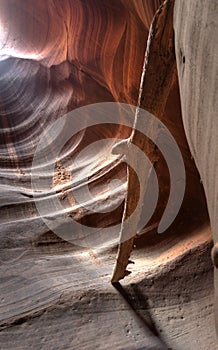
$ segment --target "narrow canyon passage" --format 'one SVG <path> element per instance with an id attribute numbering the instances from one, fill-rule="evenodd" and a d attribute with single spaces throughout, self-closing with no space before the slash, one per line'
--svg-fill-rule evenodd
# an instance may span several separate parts
<path id="1" fill-rule="evenodd" d="M 182 67 L 178 62 L 179 44 L 176 43 L 178 74 L 176 70 L 164 111 L 162 121 L 174 138 L 182 154 L 186 172 L 186 185 L 184 198 L 179 213 L 170 227 L 161 235 L 156 232 L 169 197 L 170 183 L 168 166 L 161 152 L 155 167 L 159 188 L 158 204 L 148 224 L 138 233 L 131 256 L 134 264 L 129 265 L 130 275 L 113 287 L 110 282 L 117 254 L 119 236 L 114 240 L 112 228 L 122 221 L 127 185 L 127 168 L 122 155 L 112 155 L 111 150 L 118 140 L 129 138 L 134 122 L 134 113 L 126 127 L 125 113 L 120 109 L 116 124 L 100 124 L 87 127 L 90 123 L 90 115 L 79 115 L 78 125 L 84 125 L 61 147 L 57 158 L 54 137 L 61 145 L 58 128 L 56 136 L 50 133 L 49 128 L 65 116 L 87 105 L 112 102 L 137 106 L 149 31 L 154 16 L 163 0 L 88 0 L 38 0 L 35 4 L 30 0 L 0 0 L 0 207 L 0 349 L 115 349 L 119 350 L 162 349 L 187 350 L 194 349 L 218 349 L 214 321 L 214 276 L 211 258 L 212 236 L 204 188 L 193 156 L 189 134 L 187 143 L 187 128 L 182 119 L 187 113 L 184 94 Z M 46 222 L 54 223 L 59 210 L 46 204 L 46 218 L 41 217 L 36 205 L 59 201 L 66 219 L 73 219 L 80 224 L 91 228 L 87 235 L 83 232 L 73 237 L 71 242 L 50 229 Z M 42 153 L 44 158 L 33 169 L 33 160 L 41 139 L 46 139 L 50 151 Z M 177 0 L 174 10 L 175 34 L 186 25 L 179 21 L 187 9 L 179 5 Z M 111 228 L 111 235 L 103 236 L 104 228 Z M 37 192 L 32 185 L 37 182 L 38 186 Z M 54 165 L 53 174 L 50 165 L 53 161 Z M 93 239 L 93 227 L 97 231 Z M 184 60 L 181 53 L 181 65 Z"/>

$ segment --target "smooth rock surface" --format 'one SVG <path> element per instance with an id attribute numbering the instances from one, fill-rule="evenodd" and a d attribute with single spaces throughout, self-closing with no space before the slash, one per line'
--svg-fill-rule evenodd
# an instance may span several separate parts
<path id="1" fill-rule="evenodd" d="M 32 0 L 0 0 L 0 187 L 0 338 L 0 349 L 79 349 L 169 349 L 182 350 L 216 348 L 213 307 L 213 270 L 210 257 L 211 237 L 203 188 L 186 140 L 181 114 L 178 81 L 174 82 L 164 115 L 164 121 L 176 140 L 182 152 L 187 172 L 186 194 L 180 214 L 170 229 L 162 236 L 156 234 L 156 227 L 166 202 L 169 190 L 169 183 L 167 167 L 163 159 L 157 165 L 160 181 L 160 202 L 145 234 L 136 241 L 136 248 L 133 253 L 132 275 L 115 289 L 109 282 L 114 264 L 117 246 L 109 244 L 107 249 L 84 248 L 64 241 L 49 230 L 40 217 L 34 203 L 34 193 L 31 187 L 31 168 L 34 152 L 43 132 L 59 118 L 78 107 L 97 102 L 116 101 L 137 104 L 139 88 L 149 27 L 155 12 L 163 1 L 134 0 L 130 1 L 83 0 L 39 0 L 33 4 Z M 119 178 L 126 185 L 126 168 L 120 157 L 112 158 L 108 155 L 111 145 L 88 154 L 80 168 L 74 167 L 73 160 L 84 147 L 101 138 L 109 137 L 125 139 L 129 136 L 131 130 L 120 125 L 81 131 L 64 147 L 57 161 L 52 183 L 53 195 L 59 198 L 67 212 L 81 222 L 98 228 L 112 226 L 121 220 L 123 208 L 122 204 L 115 210 L 109 211 L 120 198 L 124 198 L 123 187 L 116 186 L 111 197 L 107 195 L 108 181 Z M 94 196 L 88 209 L 78 208 L 72 195 L 82 168 L 84 176 L 80 183 L 82 190 L 88 184 Z M 43 201 L 52 188 L 43 188 L 38 198 Z M 109 212 L 105 214 L 93 213 L 95 206 L 107 208 Z M 39 170 L 39 176 L 47 177 L 43 165 Z M 52 160 L 52 148 L 44 162 Z"/>

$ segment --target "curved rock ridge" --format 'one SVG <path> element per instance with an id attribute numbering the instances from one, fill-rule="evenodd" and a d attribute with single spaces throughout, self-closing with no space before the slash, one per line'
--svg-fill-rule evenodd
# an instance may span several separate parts
<path id="1" fill-rule="evenodd" d="M 12 1 L 1 1 L 1 56 L 5 59 L 0 62 L 0 89 L 1 133 L 0 158 L 2 186 L 2 224 L 8 228 L 17 224 L 25 226 L 26 217 L 35 232 L 35 222 L 41 221 L 35 208 L 30 181 L 31 168 L 34 152 L 43 132 L 59 118 L 66 113 L 78 107 L 92 103 L 108 101 L 116 101 L 137 104 L 139 87 L 148 31 L 153 16 L 162 1 L 155 1 L 151 4 L 143 1 L 113 2 L 92 0 L 87 3 L 80 1 L 38 1 L 33 10 L 31 1 L 20 2 Z M 199 204 L 204 203 L 203 194 L 196 170 L 190 156 L 181 121 L 177 83 L 175 83 L 167 107 L 164 120 L 181 148 L 189 175 L 186 203 L 191 200 Z M 86 161 L 83 165 L 89 177 L 88 183 L 96 198 L 95 203 L 102 203 L 102 194 L 109 179 L 117 178 L 125 182 L 125 166 L 120 159 L 115 160 L 108 155 L 108 146 L 99 153 L 89 154 L 89 163 L 93 164 L 91 174 Z M 107 137 L 126 138 L 130 133 L 130 129 L 121 127 L 99 127 L 92 130 L 84 130 L 75 136 L 62 151 L 59 161 L 64 168 L 77 174 L 81 169 L 77 170 L 73 164 L 74 157 L 87 145 L 96 140 Z M 122 204 L 116 211 L 98 216 L 86 210 L 82 210 L 79 215 L 74 202 L 67 200 L 64 205 L 68 213 L 77 212 L 76 217 L 91 225 L 106 226 L 116 223 L 122 219 Z M 160 176 L 162 199 L 153 222 L 158 220 L 168 195 L 168 173 L 163 161 L 156 166 Z M 123 193 L 118 186 L 105 202 L 109 210 Z M 71 179 L 71 188 L 77 182 Z M 60 178 L 59 184 L 68 182 Z M 58 177 L 54 183 L 58 186 Z M 200 191 L 203 195 L 195 195 Z M 68 194 L 69 186 L 65 187 Z M 90 210 L 95 204 L 91 203 Z"/>
<path id="2" fill-rule="evenodd" d="M 20 3 L 11 1 L 1 1 L 0 7 L 1 17 L 1 34 L 0 39 L 2 60 L 9 56 L 36 61 L 49 68 L 67 62 L 72 64 L 81 76 L 88 75 L 103 87 L 110 90 L 114 98 L 136 102 L 137 98 L 138 85 L 140 80 L 141 70 L 148 31 L 154 13 L 162 1 L 156 1 L 150 6 L 139 2 L 123 1 L 106 1 L 92 0 L 87 3 L 82 1 L 38 1 L 33 10 L 31 0 Z M 65 67 L 65 72 L 57 73 L 63 80 L 69 77 L 70 71 Z M 72 75 L 76 75 L 73 70 Z M 123 67 L 120 69 L 121 62 Z"/>
<path id="3" fill-rule="evenodd" d="M 134 3 L 130 10 L 121 2 L 91 1 L 86 4 L 82 1 L 38 1 L 33 10 L 31 0 L 20 3 L 13 1 L 1 1 L 0 8 L 1 38 L 0 87 L 1 135 L 0 156 L 2 187 L 2 209 L 1 222 L 4 226 L 3 232 L 8 232 L 8 227 L 26 222 L 27 217 L 30 223 L 39 220 L 32 196 L 30 180 L 32 160 L 35 150 L 43 131 L 51 125 L 60 117 L 71 110 L 83 105 L 104 101 L 121 101 L 136 104 L 148 29 L 139 18 Z M 60 156 L 62 164 L 72 171 L 73 157 L 83 147 L 96 139 L 108 137 L 125 138 L 131 132 L 121 127 L 101 127 L 88 131 L 83 130 L 72 139 Z M 108 160 L 108 147 L 100 153 L 89 155 L 94 169 L 89 176 L 96 177 L 96 181 L 90 181 L 95 193 L 98 198 L 107 179 L 114 176 L 118 177 L 125 183 L 125 166 L 120 164 L 120 161 Z M 97 222 L 108 225 L 121 219 L 122 206 L 113 216 L 105 215 Z M 110 208 L 111 202 L 116 201 L 117 188 L 112 199 L 106 203 Z M 78 172 L 74 166 L 74 175 Z"/>
<path id="4" fill-rule="evenodd" d="M 50 185 L 42 186 L 36 194 L 31 185 L 32 161 L 42 135 L 49 143 L 52 139 L 48 128 L 68 113 L 86 105 L 102 102 L 119 102 L 137 105 L 147 39 L 150 26 L 155 13 L 163 1 L 131 0 L 38 0 L 33 4 L 33 0 L 0 0 L 0 200 L 0 267 L 2 278 L 0 289 L 2 306 L 0 316 L 3 343 L 6 349 L 12 348 L 10 332 L 16 327 L 15 345 L 20 346 L 24 326 L 28 326 L 27 347 L 47 349 L 46 334 L 40 340 L 31 319 L 36 318 L 36 329 L 44 325 L 52 348 L 57 349 L 56 333 L 61 340 L 59 348 L 81 349 L 79 341 L 72 333 L 71 313 L 65 312 L 65 306 L 73 305 L 72 312 L 84 349 L 99 348 L 104 344 L 106 349 L 142 349 L 145 344 L 162 349 L 173 339 L 172 344 L 188 350 L 192 344 L 191 331 L 181 325 L 182 308 L 177 316 L 177 308 L 184 304 L 184 312 L 194 325 L 198 348 L 204 350 L 205 344 L 214 345 L 212 330 L 206 338 L 204 326 L 206 322 L 212 324 L 212 268 L 208 259 L 211 239 L 204 193 L 201 182 L 187 143 L 182 123 L 178 82 L 176 75 L 171 88 L 163 119 L 181 149 L 186 169 L 187 180 L 185 197 L 180 213 L 173 224 L 164 235 L 156 235 L 156 229 L 168 199 L 170 182 L 166 163 L 161 155 L 156 167 L 160 189 L 158 206 L 148 225 L 135 241 L 136 268 L 133 272 L 133 282 L 143 287 L 143 293 L 138 317 L 125 302 L 123 312 L 119 313 L 123 301 L 108 283 L 114 262 L 117 245 L 109 236 L 101 247 L 103 237 L 95 238 L 99 249 L 88 249 L 80 246 L 79 239 L 73 245 L 61 239 L 45 225 L 36 208 L 35 201 L 43 202 L 45 198 L 57 198 L 62 205 L 64 214 L 87 226 L 99 228 L 111 227 L 121 222 L 126 188 L 126 166 L 122 156 L 112 156 L 111 151 L 116 139 L 126 139 L 131 134 L 131 127 L 123 127 L 124 117 L 120 112 L 118 125 L 102 125 L 86 128 L 86 116 L 84 116 L 84 128 L 66 143 L 57 158 L 51 147 L 36 170 L 35 176 L 45 180 L 52 178 Z M 152 329 L 151 321 L 143 323 L 141 315 L 147 308 L 146 285 L 151 287 L 149 297 L 149 308 L 154 308 L 159 330 Z M 159 274 L 170 276 L 170 287 L 175 295 L 165 295 L 163 300 L 158 298 L 151 277 L 157 278 L 156 285 L 160 295 L 167 282 Z M 94 199 L 82 205 L 75 200 L 74 190 L 79 187 L 83 193 L 88 186 Z M 208 283 L 196 301 L 194 287 L 189 300 L 187 284 L 197 279 L 197 289 L 201 285 L 202 275 Z M 101 306 L 102 300 L 104 304 L 102 315 L 98 319 L 99 328 L 105 323 L 103 334 L 97 337 L 94 322 L 97 307 Z M 201 328 L 188 310 L 203 310 L 204 322 Z M 60 311 L 64 326 L 66 341 L 59 326 L 57 333 L 56 318 Z M 168 302 L 173 304 L 170 322 L 163 316 Z M 184 269 L 184 255 L 188 266 L 184 290 L 178 293 L 178 288 L 182 288 Z M 92 148 L 93 143 L 107 138 L 111 139 L 102 147 L 100 143 Z M 82 299 L 84 303 L 84 316 L 78 306 Z M 57 215 L 51 207 L 48 218 Z M 167 329 L 162 339 L 161 324 Z M 55 167 L 52 174 L 49 167 L 53 160 Z M 201 344 L 198 338 L 202 332 L 204 340 Z M 113 338 L 111 327 L 118 330 Z M 109 194 L 111 180 L 116 180 Z M 117 314 L 121 315 L 117 322 L 119 326 L 114 322 Z M 49 333 L 51 316 L 53 333 Z M 80 162 L 76 163 L 77 156 L 82 154 Z M 45 322 L 38 327 L 38 322 L 45 318 Z M 141 330 L 146 327 L 146 338 Z M 111 316 L 104 318 L 112 308 Z M 173 320 L 179 325 L 175 330 Z M 92 300 L 90 309 L 86 305 Z M 87 147 L 89 153 L 82 153 Z M 56 316 L 55 305 L 59 307 Z M 105 214 L 99 211 L 105 209 Z"/>

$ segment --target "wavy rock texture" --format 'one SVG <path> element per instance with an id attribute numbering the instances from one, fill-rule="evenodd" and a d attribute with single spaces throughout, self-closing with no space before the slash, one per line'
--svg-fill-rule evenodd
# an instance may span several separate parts
<path id="1" fill-rule="evenodd" d="M 2 349 L 96 349 L 189 349 L 193 347 L 203 350 L 207 347 L 215 349 L 215 336 L 213 320 L 212 268 L 209 256 L 211 238 L 203 189 L 185 137 L 181 115 L 178 82 L 176 77 L 171 90 L 163 120 L 175 138 L 182 152 L 187 172 L 187 184 L 185 197 L 180 214 L 169 230 L 162 236 L 157 235 L 154 228 L 159 221 L 168 196 L 169 186 L 168 171 L 163 159 L 157 165 L 160 183 L 160 200 L 156 211 L 148 226 L 147 233 L 137 240 L 134 255 L 135 265 L 132 269 L 131 285 L 124 283 L 124 291 L 120 294 L 108 283 L 113 267 L 117 246 L 111 244 L 109 236 L 107 250 L 94 247 L 89 249 L 66 242 L 51 232 L 41 219 L 35 207 L 30 178 L 33 156 L 42 133 L 58 119 L 68 112 L 85 105 L 98 102 L 115 101 L 137 104 L 148 31 L 153 17 L 162 1 L 133 0 L 129 1 L 83 0 L 39 0 L 33 5 L 33 1 L 0 0 L 0 128 L 1 225 L 0 238 L 1 280 L 0 336 Z M 121 157 L 110 157 L 112 142 L 103 148 L 91 150 L 77 169 L 73 161 L 84 147 L 101 138 L 127 138 L 132 130 L 121 126 L 103 126 L 82 131 L 73 137 L 63 149 L 57 161 L 52 185 L 54 190 L 53 195 L 61 199 L 67 213 L 74 216 L 79 222 L 96 227 L 108 227 L 122 221 L 123 202 L 114 210 L 109 210 L 125 197 L 121 184 L 115 186 L 111 196 L 106 195 L 110 179 L 119 179 L 126 185 L 126 169 Z M 88 184 L 94 196 L 87 209 L 77 207 L 72 193 L 79 181 L 82 190 Z M 50 188 L 42 188 L 40 201 L 49 194 Z M 103 206 L 109 211 L 105 214 L 92 213 Z M 47 178 L 43 163 L 38 174 Z M 52 158 L 52 149 L 44 163 Z M 192 288 L 189 281 L 195 281 Z"/>

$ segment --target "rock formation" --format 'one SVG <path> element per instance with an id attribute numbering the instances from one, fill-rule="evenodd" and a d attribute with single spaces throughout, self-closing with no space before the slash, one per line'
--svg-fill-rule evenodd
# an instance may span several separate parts
<path id="1" fill-rule="evenodd" d="M 122 221 L 127 175 L 122 156 L 111 156 L 110 152 L 115 140 L 129 138 L 132 128 L 124 126 L 121 112 L 119 125 L 102 125 L 86 128 L 86 116 L 84 116 L 84 127 L 65 144 L 55 162 L 55 167 L 50 188 L 42 186 L 36 194 L 31 185 L 32 163 L 36 149 L 42 135 L 50 141 L 49 127 L 69 112 L 86 105 L 102 102 L 118 102 L 137 105 L 149 30 L 155 14 L 163 0 L 126 0 L 39 0 L 33 4 L 32 0 L 0 0 L 0 175 L 1 179 L 0 282 L 1 301 L 0 316 L 0 341 L 2 349 L 159 349 L 216 349 L 213 300 L 213 270 L 210 254 L 212 243 L 210 224 L 217 233 L 217 204 L 215 175 L 217 167 L 216 136 L 217 125 L 214 116 L 217 61 L 213 56 L 213 41 L 216 37 L 215 16 L 217 12 L 217 0 L 206 6 L 206 1 L 175 1 L 174 20 L 177 67 L 163 114 L 162 120 L 175 139 L 182 153 L 186 170 L 186 188 L 182 207 L 174 222 L 163 235 L 157 234 L 157 227 L 167 202 L 170 185 L 168 168 L 161 153 L 155 167 L 159 183 L 159 196 L 157 208 L 148 224 L 134 241 L 132 274 L 115 289 L 110 283 L 118 246 L 107 237 L 104 247 L 95 237 L 95 244 L 85 247 L 77 238 L 74 243 L 63 239 L 50 230 L 40 216 L 35 201 L 42 201 L 50 196 L 61 201 L 67 217 L 101 232 L 100 228 L 111 227 Z M 52 147 L 33 174 L 45 180 L 51 176 L 46 167 L 54 156 Z M 83 193 L 88 187 L 93 197 L 86 205 L 78 205 L 73 194 L 78 187 Z M 76 163 L 77 156 L 91 144 L 107 138 L 113 139 L 103 146 L 92 148 Z M 197 118 L 198 113 L 206 114 L 212 108 L 210 123 Z M 214 95 L 204 103 L 204 97 L 211 87 L 207 80 L 211 82 Z M 207 152 L 207 139 L 211 142 L 209 147 L 214 149 L 204 165 Z M 197 53 L 197 46 L 191 45 L 192 38 L 208 56 Z M 121 180 L 114 183 L 113 189 L 108 196 L 108 187 L 111 180 Z M 202 68 L 206 67 L 203 75 L 195 67 L 196 60 Z M 48 207 L 49 217 L 57 215 Z M 201 17 L 192 15 L 194 13 L 203 13 Z M 198 26 L 205 35 L 197 33 Z"/>

